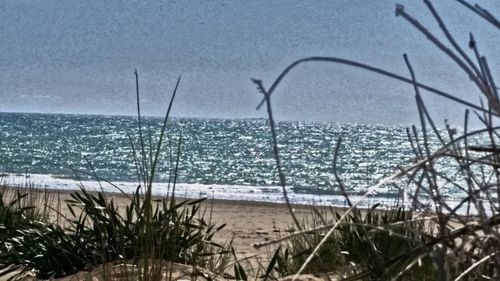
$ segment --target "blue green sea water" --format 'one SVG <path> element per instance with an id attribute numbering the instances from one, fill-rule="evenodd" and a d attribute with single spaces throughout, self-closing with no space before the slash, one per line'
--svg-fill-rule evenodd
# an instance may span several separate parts
<path id="1" fill-rule="evenodd" d="M 132 149 L 139 147 L 137 118 L 124 116 L 0 113 L 0 166 L 3 183 L 18 184 L 30 182 L 41 187 L 67 189 L 78 189 L 82 182 L 87 188 L 101 188 L 96 176 L 110 181 L 126 191 L 131 192 L 137 187 L 138 181 Z M 178 158 L 178 171 L 176 185 L 177 194 L 189 197 L 212 197 L 220 199 L 228 199 L 284 202 L 272 148 L 270 128 L 266 119 L 196 119 L 174 118 L 168 122 L 167 138 L 160 155 L 160 160 L 154 194 L 165 195 L 172 186 L 172 173 Z M 366 192 L 369 186 L 398 171 L 397 167 L 409 164 L 413 156 L 405 127 L 399 126 L 298 122 L 277 123 L 278 139 L 286 182 L 293 203 L 345 204 L 333 172 L 333 156 L 338 139 L 342 135 L 342 143 L 337 161 L 337 171 L 349 193 L 355 198 Z M 366 202 L 366 206 L 378 201 L 388 204 L 397 200 L 401 192 L 391 183 L 379 189 Z M 145 117 L 142 124 L 145 146 L 156 141 L 162 122 L 161 118 Z M 115 187 L 105 184 L 101 186 L 108 191 L 116 191 Z M 180 141 L 180 155 L 176 154 Z M 398 185 L 405 185 L 403 179 Z"/>

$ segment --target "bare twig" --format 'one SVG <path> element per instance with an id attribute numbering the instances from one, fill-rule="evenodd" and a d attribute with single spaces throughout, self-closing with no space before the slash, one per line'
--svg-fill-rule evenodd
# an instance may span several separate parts
<path id="1" fill-rule="evenodd" d="M 310 62 L 322 62 L 337 63 L 351 66 L 367 70 L 404 82 L 409 84 L 413 84 L 412 80 L 397 74 L 375 67 L 369 65 L 346 59 L 339 58 L 333 57 L 309 57 L 307 58 L 299 59 L 291 64 L 286 68 L 282 72 L 274 82 L 267 92 L 270 96 L 274 92 L 277 87 L 290 71 L 300 64 Z M 480 111 L 486 110 L 480 106 L 474 104 L 462 99 L 456 97 L 452 95 L 434 88 L 425 84 L 417 83 L 418 87 L 453 101 Z M 261 108 L 265 101 L 264 97 L 258 105 L 257 109 Z"/>
<path id="2" fill-rule="evenodd" d="M 500 21 L 499 21 L 490 13 L 486 10 L 482 8 L 478 5 L 473 6 L 467 2 L 463 0 L 457 0 L 458 2 L 477 14 L 481 17 L 486 20 L 494 26 L 499 29 L 500 29 Z"/>
<path id="3" fill-rule="evenodd" d="M 351 201 L 345 189 L 345 187 L 341 179 L 338 174 L 337 169 L 337 159 L 342 141 L 341 135 L 338 139 L 335 150 L 334 154 L 333 163 L 333 172 L 342 194 L 350 208 L 351 207 L 353 206 Z"/>
<path id="4" fill-rule="evenodd" d="M 285 176 L 283 172 L 280 157 L 279 148 L 277 143 L 277 139 L 274 120 L 272 110 L 270 95 L 265 89 L 263 85 L 261 80 L 251 79 L 257 86 L 258 91 L 264 95 L 267 106 L 267 110 L 270 124 L 271 131 L 273 144 L 273 148 L 278 174 L 282 188 L 282 192 L 286 202 L 287 207 L 294 222 L 298 229 L 301 230 L 302 228 L 293 210 L 290 202 L 288 196 L 286 188 L 286 181 Z"/>

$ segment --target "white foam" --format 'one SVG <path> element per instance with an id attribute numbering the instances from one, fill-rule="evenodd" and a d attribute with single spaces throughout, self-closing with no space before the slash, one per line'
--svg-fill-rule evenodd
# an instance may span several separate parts
<path id="1" fill-rule="evenodd" d="M 175 191 L 176 197 L 193 199 L 208 198 L 227 200 L 254 201 L 261 202 L 286 203 L 280 186 L 268 186 L 262 187 L 258 186 L 238 185 L 224 185 L 185 183 L 180 183 L 175 185 Z M 94 191 L 117 192 L 134 193 L 137 189 L 139 183 L 119 181 L 112 184 L 101 181 L 79 181 L 74 179 L 60 178 L 45 174 L 31 174 L 27 175 L 17 174 L 3 174 L 1 178 L 1 183 L 6 185 L 21 186 L 25 186 L 31 184 L 36 187 L 41 188 L 68 190 L 78 190 L 83 187 L 87 190 Z M 291 204 L 317 205 L 341 207 L 347 206 L 346 202 L 343 196 L 339 195 L 319 195 L 293 192 L 292 190 L 288 190 L 288 196 Z M 395 206 L 395 198 L 386 198 L 376 195 L 366 198 L 358 195 L 354 195 L 349 197 L 352 202 L 357 202 L 362 199 L 358 204 L 359 207 L 366 208 L 378 203 L 383 207 Z M 165 183 L 153 183 L 153 195 L 158 196 L 165 196 L 171 193 L 173 184 Z M 450 200 L 448 203 L 452 208 L 458 205 L 459 200 Z M 458 213 L 465 213 L 467 206 L 463 206 Z M 431 209 L 433 204 L 430 201 L 422 203 L 428 204 Z"/>

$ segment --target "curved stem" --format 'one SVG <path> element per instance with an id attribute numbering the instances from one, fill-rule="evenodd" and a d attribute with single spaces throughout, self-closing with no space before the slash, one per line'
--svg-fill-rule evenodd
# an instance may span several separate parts
<path id="1" fill-rule="evenodd" d="M 369 65 L 361 63 L 351 60 L 334 57 L 327 57 L 315 56 L 297 60 L 291 64 L 286 68 L 282 72 L 274 82 L 267 92 L 270 96 L 277 87 L 290 71 L 300 64 L 310 62 L 322 62 L 337 63 L 347 65 L 377 73 L 386 76 L 412 85 L 414 84 L 412 80 L 403 76 Z M 420 83 L 415 83 L 415 85 L 422 89 L 436 94 L 440 96 L 454 101 L 467 106 L 483 112 L 486 110 L 480 106 L 473 104 L 469 102 L 456 97 L 427 85 Z M 265 96 L 257 107 L 258 111 L 265 102 Z"/>

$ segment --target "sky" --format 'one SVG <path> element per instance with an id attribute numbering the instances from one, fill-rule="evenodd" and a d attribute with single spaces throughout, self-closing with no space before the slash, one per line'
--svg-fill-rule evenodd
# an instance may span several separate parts
<path id="1" fill-rule="evenodd" d="M 173 111 L 174 116 L 204 118 L 247 118 L 266 117 L 266 111 L 254 109 L 262 98 L 249 78 L 261 79 L 268 88 L 283 69 L 295 60 L 310 56 L 330 56 L 355 60 L 386 69 L 409 77 L 402 53 L 408 54 L 419 81 L 479 104 L 479 93 L 463 72 L 420 33 L 401 17 L 395 17 L 395 4 L 405 5 L 405 10 L 444 41 L 444 36 L 423 2 L 414 0 L 388 1 L 347 0 L 309 1 L 234 0 L 190 1 L 102 1 L 0 0 L 0 111 L 120 115 L 135 115 L 135 69 L 139 71 L 142 111 L 148 115 L 163 115 L 178 76 L 182 78 Z M 409 124 L 418 121 L 412 86 L 347 66 L 328 63 L 309 63 L 298 66 L 286 77 L 273 95 L 273 105 L 276 119 L 353 123 Z M 498 78 L 500 32 L 454 0 L 435 2 L 436 8 L 461 46 L 468 51 L 468 33 L 473 32 L 481 52 L 487 57 L 494 76 Z M 447 118 L 457 123 L 462 122 L 464 108 L 423 91 L 424 100 L 438 124 Z M 475 1 L 499 18 L 500 6 L 497 0 Z"/>

